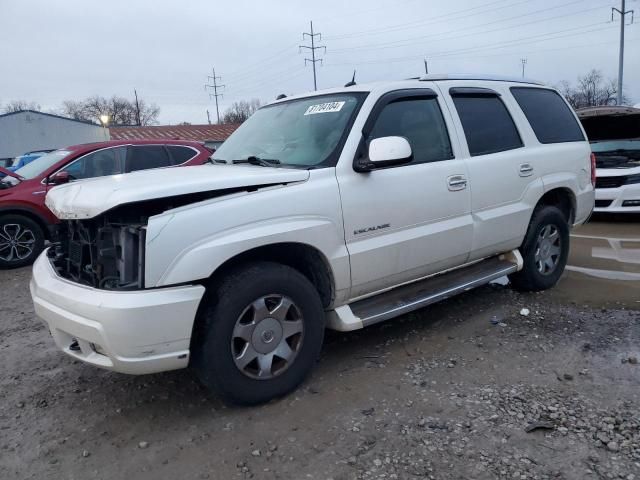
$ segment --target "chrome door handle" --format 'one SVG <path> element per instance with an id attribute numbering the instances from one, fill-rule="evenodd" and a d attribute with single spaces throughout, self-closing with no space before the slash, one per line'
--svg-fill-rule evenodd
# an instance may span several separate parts
<path id="1" fill-rule="evenodd" d="M 467 179 L 462 175 L 452 175 L 447 178 L 448 189 L 451 191 L 457 191 L 465 189 L 467 186 Z"/>
<path id="2" fill-rule="evenodd" d="M 520 165 L 519 171 L 519 175 L 523 177 L 529 176 L 533 174 L 534 169 L 532 165 L 528 163 L 525 163 Z"/>

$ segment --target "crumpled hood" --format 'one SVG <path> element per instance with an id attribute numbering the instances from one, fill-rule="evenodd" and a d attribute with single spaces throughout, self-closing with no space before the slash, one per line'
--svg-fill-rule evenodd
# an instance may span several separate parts
<path id="1" fill-rule="evenodd" d="M 45 205 L 60 219 L 81 219 L 92 218 L 119 205 L 148 200 L 195 193 L 262 185 L 265 186 L 295 182 L 306 181 L 310 175 L 307 170 L 240 165 L 204 165 L 150 170 L 80 181 L 55 187 L 48 192 Z"/>

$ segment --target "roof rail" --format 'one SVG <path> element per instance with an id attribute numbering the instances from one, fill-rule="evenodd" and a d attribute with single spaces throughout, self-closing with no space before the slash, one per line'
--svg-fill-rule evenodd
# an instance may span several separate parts
<path id="1" fill-rule="evenodd" d="M 517 83 L 523 83 L 540 85 L 544 85 L 542 82 L 535 80 L 519 77 L 515 77 L 496 75 L 468 74 L 427 74 L 419 77 L 419 81 L 430 81 L 453 80 L 472 80 L 495 81 L 505 81 Z"/>

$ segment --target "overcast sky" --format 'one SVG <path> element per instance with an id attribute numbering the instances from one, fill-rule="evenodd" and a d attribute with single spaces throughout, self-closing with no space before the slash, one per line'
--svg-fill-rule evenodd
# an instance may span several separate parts
<path id="1" fill-rule="evenodd" d="M 602 70 L 607 77 L 617 78 L 619 17 L 611 24 L 611 6 L 620 6 L 618 0 L 455 0 L 353 0 L 287 1 L 229 0 L 59 0 L 0 0 L 0 103 L 21 99 L 38 102 L 44 110 L 55 110 L 65 99 L 80 99 L 94 94 L 132 96 L 135 87 L 141 97 L 161 107 L 160 122 L 164 124 L 183 122 L 206 123 L 207 108 L 215 119 L 215 106 L 203 87 L 213 66 L 226 86 L 220 107 L 222 112 L 232 101 L 255 98 L 268 102 L 280 93 L 298 93 L 313 89 L 312 71 L 297 48 L 312 19 L 326 49 L 323 66 L 318 66 L 318 88 L 326 88 L 346 84 L 355 68 L 357 82 L 404 78 L 424 73 L 423 58 L 427 57 L 431 73 L 457 72 L 521 75 L 521 58 L 526 58 L 526 76 L 554 84 L 562 80 L 573 81 L 593 67 Z M 640 102 L 640 22 L 627 27 L 624 86 L 634 103 Z M 640 1 L 627 1 L 627 8 L 640 12 Z"/>

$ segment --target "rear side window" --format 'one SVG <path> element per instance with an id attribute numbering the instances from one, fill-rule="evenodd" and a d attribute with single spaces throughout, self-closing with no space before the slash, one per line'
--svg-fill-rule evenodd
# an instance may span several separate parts
<path id="1" fill-rule="evenodd" d="M 404 137 L 409 141 L 413 154 L 413 163 L 424 163 L 444 160 L 453 158 L 450 141 L 442 113 L 435 98 L 425 98 L 407 97 L 395 101 L 386 105 L 379 114 L 369 135 L 367 140 L 370 141 L 376 138 L 391 136 L 399 136 Z"/>
<path id="2" fill-rule="evenodd" d="M 163 146 L 159 145 L 152 145 L 148 146 L 132 146 L 128 148 L 127 163 L 127 171 L 130 172 L 155 168 L 170 166 L 170 161 L 167 152 Z"/>
<path id="3" fill-rule="evenodd" d="M 511 91 L 530 124 L 539 142 L 544 144 L 581 141 L 585 139 L 576 119 L 570 109 L 558 93 L 552 90 L 538 88 L 512 87 Z"/>
<path id="4" fill-rule="evenodd" d="M 199 153 L 189 147 L 183 146 L 166 146 L 172 158 L 172 165 L 179 165 L 185 163 L 194 157 Z"/>
<path id="5" fill-rule="evenodd" d="M 471 156 L 475 156 L 505 151 L 522 147 L 522 142 L 516 127 L 506 107 L 497 95 L 475 94 L 452 95 L 453 100 L 464 130 Z"/>

